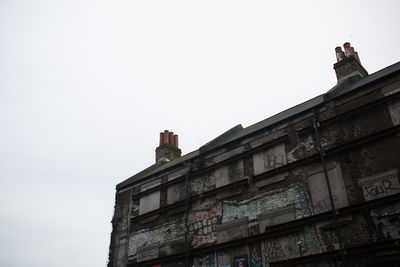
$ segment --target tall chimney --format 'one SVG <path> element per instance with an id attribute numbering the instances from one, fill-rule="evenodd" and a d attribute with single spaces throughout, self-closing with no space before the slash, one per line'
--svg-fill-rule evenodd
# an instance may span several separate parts
<path id="1" fill-rule="evenodd" d="M 160 133 L 160 141 L 159 145 L 156 149 L 156 162 L 161 162 L 159 161 L 167 162 L 175 159 L 180 157 L 181 155 L 181 151 L 178 146 L 178 135 L 174 135 L 174 133 L 167 130 L 164 130 L 166 131 Z"/>
<path id="2" fill-rule="evenodd" d="M 338 82 L 339 82 L 351 74 L 358 74 L 362 77 L 368 76 L 367 72 L 361 64 L 359 59 L 358 54 L 350 44 L 351 43 L 347 42 L 343 46 L 344 52 L 340 46 L 335 48 L 335 50 L 337 61 L 334 65 L 334 69 L 337 77 Z"/>

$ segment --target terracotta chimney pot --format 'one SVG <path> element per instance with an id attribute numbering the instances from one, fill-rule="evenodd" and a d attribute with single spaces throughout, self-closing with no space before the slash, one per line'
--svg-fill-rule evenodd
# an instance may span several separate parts
<path id="1" fill-rule="evenodd" d="M 173 132 L 169 132 L 169 144 L 173 146 L 174 146 L 174 141 L 173 134 L 174 136 Z"/>
<path id="2" fill-rule="evenodd" d="M 178 135 L 174 135 L 174 144 L 176 148 L 179 148 L 178 137 Z"/>
<path id="3" fill-rule="evenodd" d="M 163 145 L 164 141 L 164 134 L 162 131 L 160 134 L 160 141 L 159 146 Z"/>

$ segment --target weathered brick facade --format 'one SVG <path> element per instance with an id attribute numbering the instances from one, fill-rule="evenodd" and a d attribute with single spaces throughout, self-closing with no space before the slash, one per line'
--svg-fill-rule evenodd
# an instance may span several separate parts
<path id="1" fill-rule="evenodd" d="M 110 246 L 109 267 L 132 266 L 239 266 L 240 261 L 247 267 L 288 266 L 400 266 L 400 185 L 399 181 L 400 157 L 400 62 L 364 78 L 364 74 L 355 79 L 353 74 L 343 79 L 326 94 L 317 97 L 247 128 L 237 126 L 215 139 L 198 150 L 168 162 L 159 162 L 118 185 Z"/>

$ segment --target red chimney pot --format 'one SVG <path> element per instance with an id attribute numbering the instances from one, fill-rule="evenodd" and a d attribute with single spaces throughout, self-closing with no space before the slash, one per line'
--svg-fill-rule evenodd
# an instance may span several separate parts
<path id="1" fill-rule="evenodd" d="M 349 42 L 347 42 L 343 44 L 344 48 L 344 52 L 347 58 L 348 57 L 352 55 L 352 51 L 351 46 Z"/>
<path id="2" fill-rule="evenodd" d="M 169 144 L 169 132 L 170 131 L 166 130 L 164 132 L 164 144 Z"/>
<path id="3" fill-rule="evenodd" d="M 174 141 L 173 134 L 174 136 L 173 132 L 169 132 L 169 144 L 173 146 L 174 146 Z"/>
<path id="4" fill-rule="evenodd" d="M 346 57 L 340 46 L 336 47 L 335 49 L 337 61 L 338 62 L 346 58 Z"/>
<path id="5" fill-rule="evenodd" d="M 164 134 L 162 131 L 160 134 L 160 142 L 159 146 L 162 146 L 164 142 Z"/>
<path id="6" fill-rule="evenodd" d="M 178 141 L 178 135 L 174 135 L 174 144 L 176 148 L 179 148 Z"/>

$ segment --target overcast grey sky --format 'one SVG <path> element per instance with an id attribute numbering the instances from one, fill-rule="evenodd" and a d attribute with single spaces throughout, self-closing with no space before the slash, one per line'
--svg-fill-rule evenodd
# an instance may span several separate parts
<path id="1" fill-rule="evenodd" d="M 245 127 L 327 91 L 337 83 L 332 66 L 336 61 L 334 47 L 349 41 L 358 52 L 363 66 L 372 73 L 400 60 L 400 1 L 265 1 L 204 0 L 200 1 L 104 0 L 0 0 L 0 266 L 48 267 L 81 266 L 91 267 L 106 266 L 116 184 L 154 163 L 155 153 L 160 131 L 167 129 L 178 134 L 182 153 L 193 151 L 223 132 L 240 123 Z"/>

